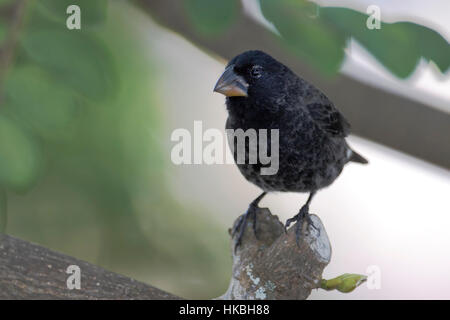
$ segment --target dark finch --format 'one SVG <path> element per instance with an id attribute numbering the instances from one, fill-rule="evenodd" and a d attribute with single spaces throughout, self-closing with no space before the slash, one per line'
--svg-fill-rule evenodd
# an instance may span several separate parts
<path id="1" fill-rule="evenodd" d="M 258 160 L 257 164 L 237 164 L 240 171 L 246 179 L 262 189 L 263 193 L 251 203 L 246 213 L 235 226 L 233 232 L 239 232 L 235 247 L 239 245 L 249 217 L 253 218 L 253 227 L 256 232 L 256 209 L 259 202 L 268 192 L 274 191 L 297 192 L 309 192 L 309 198 L 296 215 L 286 221 L 286 228 L 293 222 L 297 222 L 296 227 L 297 243 L 301 234 L 301 227 L 304 220 L 311 223 L 309 216 L 309 206 L 316 191 L 329 185 L 338 177 L 344 166 L 349 162 L 367 163 L 367 160 L 350 148 L 345 140 L 350 128 L 349 124 L 328 98 L 318 89 L 293 73 L 290 69 L 262 51 L 246 51 L 231 60 L 213 90 L 226 95 L 226 104 L 229 116 L 226 123 L 226 129 L 256 129 L 279 129 L 279 169 L 275 175 L 260 175 L 261 164 Z M 237 148 L 234 148 L 234 158 L 236 159 Z M 248 145 L 246 145 L 246 153 L 248 156 Z M 270 153 L 270 143 L 268 147 Z"/>

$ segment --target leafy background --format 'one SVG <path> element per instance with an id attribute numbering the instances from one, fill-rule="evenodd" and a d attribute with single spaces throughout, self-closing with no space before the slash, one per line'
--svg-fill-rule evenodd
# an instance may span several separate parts
<path id="1" fill-rule="evenodd" d="M 180 295 L 192 298 L 208 298 L 219 295 L 225 290 L 231 269 L 227 232 L 213 219 L 209 219 L 205 208 L 191 207 L 175 201 L 167 184 L 168 154 L 161 145 L 164 111 L 162 99 L 158 94 L 157 83 L 160 71 L 150 57 L 144 54 L 141 30 L 128 23 L 133 18 L 124 14 L 122 8 L 133 4 L 120 1 L 94 0 L 63 0 L 11 1 L 1 0 L 0 38 L 2 42 L 0 84 L 0 230 L 100 265 L 109 269 L 153 284 Z M 381 29 L 374 32 L 364 28 L 368 15 L 344 8 L 322 8 L 303 0 L 260 0 L 262 13 L 277 28 L 280 44 L 327 76 L 337 74 L 344 57 L 344 50 L 350 38 L 356 39 L 398 78 L 406 78 L 412 74 L 420 59 L 431 61 L 445 74 L 450 65 L 450 48 L 448 42 L 434 30 L 411 22 L 383 23 Z M 185 0 L 185 14 L 201 37 L 217 37 L 233 26 L 240 9 L 239 1 Z M 68 30 L 65 25 L 67 5 L 78 3 L 82 12 L 82 30 Z M 17 18 L 21 21 L 16 37 L 14 30 Z M 14 15 L 14 9 L 23 5 L 18 17 Z M 9 51 L 13 55 L 9 62 L 6 56 Z"/>
<path id="2" fill-rule="evenodd" d="M 0 179 L 2 187 L 8 194 L 8 216 L 1 206 L 2 220 L 8 219 L 7 232 L 101 265 L 109 269 L 157 284 L 170 276 L 169 283 L 177 284 L 179 294 L 190 294 L 182 290 L 189 284 L 192 297 L 204 297 L 214 295 L 217 289 L 208 285 L 213 280 L 222 287 L 226 285 L 226 276 L 229 271 L 229 256 L 216 254 L 216 250 L 227 252 L 227 234 L 214 223 L 203 219 L 199 208 L 187 208 L 173 201 L 165 182 L 166 157 L 158 142 L 161 118 L 154 82 L 157 78 L 157 72 L 149 58 L 143 55 L 139 37 L 115 5 L 108 6 L 108 1 L 79 1 L 80 9 L 88 14 L 83 17 L 81 30 L 69 31 L 65 24 L 65 9 L 71 1 L 41 1 L 28 4 L 23 29 L 18 40 L 14 65 L 10 67 L 4 82 L 3 101 L 0 110 Z M 191 278 L 201 279 L 192 284 Z"/>

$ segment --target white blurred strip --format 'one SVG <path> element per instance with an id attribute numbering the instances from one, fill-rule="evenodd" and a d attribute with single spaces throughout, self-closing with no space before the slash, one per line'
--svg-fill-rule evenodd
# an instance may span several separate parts
<path id="1" fill-rule="evenodd" d="M 276 28 L 271 22 L 266 19 L 262 13 L 260 4 L 259 0 L 241 0 L 244 10 L 245 13 L 250 17 L 259 23 L 273 32 L 278 35 L 280 35 L 280 34 Z"/>

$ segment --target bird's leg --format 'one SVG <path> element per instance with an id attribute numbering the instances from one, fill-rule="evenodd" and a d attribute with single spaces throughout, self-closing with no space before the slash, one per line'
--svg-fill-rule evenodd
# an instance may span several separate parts
<path id="1" fill-rule="evenodd" d="M 255 236 L 256 237 L 257 237 L 256 228 L 256 224 L 257 218 L 256 216 L 258 205 L 261 200 L 266 194 L 266 192 L 261 193 L 256 199 L 251 202 L 245 214 L 240 216 L 239 220 L 236 224 L 232 232 L 232 238 L 238 232 L 239 232 L 235 243 L 235 250 L 241 243 L 242 238 L 247 224 L 247 219 L 251 216 L 253 220 L 253 229 Z"/>
<path id="2" fill-rule="evenodd" d="M 291 223 L 296 222 L 296 228 L 295 230 L 297 246 L 299 244 L 299 240 L 301 236 L 303 224 L 303 222 L 306 218 L 307 223 L 313 227 L 317 230 L 318 230 L 311 219 L 309 213 L 309 205 L 312 199 L 315 194 L 315 190 L 311 192 L 306 203 L 301 208 L 298 214 L 291 218 L 286 221 L 285 230 L 286 231 L 288 230 L 287 229 Z"/>

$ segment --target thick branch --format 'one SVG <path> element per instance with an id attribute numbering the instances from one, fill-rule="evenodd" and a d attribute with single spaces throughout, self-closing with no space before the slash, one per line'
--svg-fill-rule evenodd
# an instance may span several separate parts
<path id="1" fill-rule="evenodd" d="M 0 299 L 180 299 L 175 296 L 153 287 L 121 275 L 116 274 L 91 264 L 50 250 L 34 244 L 5 235 L 0 236 L 0 274 Z M 81 271 L 81 290 L 74 289 L 69 290 L 67 286 L 67 280 L 70 275 L 65 272 L 70 265 L 79 266 Z"/>
<path id="2" fill-rule="evenodd" d="M 331 246 L 325 229 L 318 217 L 311 214 L 312 224 L 304 223 L 299 244 L 297 244 L 294 231 L 295 225 L 285 232 L 283 224 L 266 207 L 257 209 L 257 238 L 253 231 L 253 221 L 248 221 L 241 246 L 234 252 L 235 237 L 232 242 L 233 265 L 232 276 L 227 292 L 219 298 L 224 300 L 257 299 L 265 300 L 274 299 L 306 299 L 314 288 L 350 292 L 366 280 L 365 276 L 354 274 L 346 274 L 331 280 L 322 280 L 322 271 L 331 260 Z M 180 299 L 180 298 L 156 288 L 121 275 L 110 272 L 91 264 L 50 250 L 34 244 L 5 235 L 0 235 L 0 299 Z M 69 266 L 77 266 L 80 271 L 80 289 L 68 289 L 68 283 L 73 274 L 67 273 Z"/>
<path id="3" fill-rule="evenodd" d="M 257 216 L 257 230 L 258 239 L 254 236 L 252 221 L 248 222 L 241 245 L 233 256 L 232 278 L 227 292 L 218 299 L 261 299 L 265 300 L 296 299 L 306 299 L 313 289 L 320 287 L 323 270 L 331 259 L 331 246 L 324 228 L 318 216 L 310 215 L 315 226 L 303 224 L 303 235 L 298 246 L 295 237 L 295 225 L 285 233 L 283 224 L 279 221 L 277 216 L 272 215 L 268 209 L 258 209 Z"/>
<path id="4" fill-rule="evenodd" d="M 276 57 L 288 65 L 300 75 L 320 88 L 331 98 L 352 124 L 352 129 L 354 133 L 445 167 L 450 168 L 450 148 L 448 148 L 448 138 L 450 134 L 450 114 L 430 107 L 418 102 L 385 91 L 363 83 L 350 77 L 341 74 L 332 79 L 321 76 L 307 65 L 284 49 L 279 40 L 268 30 L 245 15 L 241 13 L 236 22 L 229 30 L 219 37 L 203 37 L 196 32 L 191 23 L 187 19 L 182 1 L 174 0 L 137 0 L 141 5 L 158 23 L 175 31 L 202 48 L 228 59 L 243 51 L 251 49 L 261 49 Z"/>

